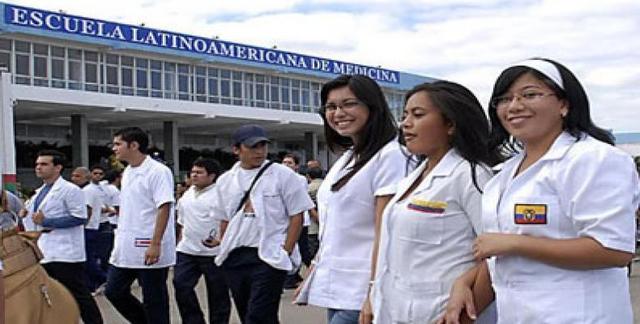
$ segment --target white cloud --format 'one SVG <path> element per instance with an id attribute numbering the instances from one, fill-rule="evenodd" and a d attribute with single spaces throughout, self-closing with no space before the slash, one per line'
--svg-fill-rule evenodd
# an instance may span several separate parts
<path id="1" fill-rule="evenodd" d="M 517 1 L 495 0 L 409 0 L 400 2 L 391 0 L 312 0 L 252 1 L 246 0 L 188 1 L 184 0 L 144 1 L 133 0 L 91 1 L 52 0 L 45 1 L 25 0 L 14 3 L 51 10 L 64 9 L 69 13 L 133 24 L 144 22 L 150 27 L 210 37 L 218 35 L 225 40 L 267 47 L 277 44 L 279 49 L 342 60 L 435 77 L 444 78 L 464 84 L 474 91 L 482 102 L 486 103 L 496 76 L 508 64 L 533 56 L 542 56 L 556 59 L 570 68 L 584 84 L 592 101 L 595 122 L 616 130 L 640 131 L 636 110 L 640 107 L 640 92 L 637 86 L 640 76 L 640 44 L 637 40 L 640 33 L 640 2 L 636 0 L 537 0 Z"/>

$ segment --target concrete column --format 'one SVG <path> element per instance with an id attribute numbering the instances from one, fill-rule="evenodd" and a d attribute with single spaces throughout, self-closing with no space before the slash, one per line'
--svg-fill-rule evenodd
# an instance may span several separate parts
<path id="1" fill-rule="evenodd" d="M 165 121 L 163 124 L 163 133 L 164 157 L 167 162 L 173 166 L 171 168 L 175 175 L 179 175 L 179 153 L 178 134 L 178 130 L 177 123 L 172 121 Z"/>
<path id="2" fill-rule="evenodd" d="M 80 166 L 89 167 L 89 160 L 88 129 L 86 115 L 81 115 L 75 114 L 71 116 L 72 153 L 72 167 L 76 167 Z"/>
<path id="3" fill-rule="evenodd" d="M 0 187 L 15 192 L 16 188 L 16 158 L 15 143 L 14 120 L 13 102 L 12 93 L 11 74 L 7 72 L 5 67 L 0 72 L 0 133 L 2 136 L 0 139 Z"/>
<path id="4" fill-rule="evenodd" d="M 311 159 L 317 159 L 318 157 L 318 137 L 316 133 L 312 132 L 305 132 L 304 135 L 304 144 L 305 154 L 306 154 L 305 158 L 307 161 Z"/>

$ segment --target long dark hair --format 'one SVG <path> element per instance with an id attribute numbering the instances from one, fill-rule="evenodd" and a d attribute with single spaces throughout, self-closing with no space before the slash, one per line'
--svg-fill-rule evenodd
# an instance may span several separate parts
<path id="1" fill-rule="evenodd" d="M 325 137 L 328 147 L 335 153 L 342 152 L 353 146 L 353 154 L 345 165 L 348 165 L 352 158 L 356 161 L 346 174 L 332 185 L 331 190 L 338 191 L 385 145 L 397 135 L 397 126 L 380 87 L 376 82 L 367 76 L 359 75 L 341 75 L 323 85 L 320 93 L 322 107 L 326 104 L 329 93 L 335 89 L 346 87 L 369 109 L 369 117 L 363 128 L 358 135 L 358 140 L 355 144 L 350 137 L 342 136 L 329 126 L 322 108 L 319 112 L 324 123 Z"/>
<path id="2" fill-rule="evenodd" d="M 554 93 L 557 98 L 567 100 L 569 107 L 568 112 L 563 121 L 563 129 L 578 140 L 585 133 L 603 142 L 614 145 L 614 137 L 610 132 L 595 125 L 591 119 L 588 97 L 583 87 L 574 74 L 562 64 L 546 58 L 531 58 L 535 60 L 542 60 L 554 65 L 558 70 L 562 79 L 564 91 L 559 85 L 543 74 L 532 68 L 525 66 L 512 66 L 502 72 L 495 83 L 490 101 L 506 93 L 512 84 L 521 76 L 528 73 L 545 83 Z M 500 122 L 495 108 L 489 105 L 489 115 L 492 129 L 490 137 L 490 148 L 495 149 L 503 149 L 511 154 L 517 152 L 521 147 L 517 140 L 512 138 Z"/>
<path id="3" fill-rule="evenodd" d="M 473 93 L 465 87 L 457 83 L 446 81 L 438 81 L 431 83 L 424 83 L 416 86 L 405 94 L 405 105 L 411 96 L 422 91 L 428 93 L 430 100 L 442 115 L 444 119 L 454 125 L 454 132 L 450 140 L 451 147 L 455 149 L 457 153 L 471 164 L 472 180 L 477 189 L 481 192 L 481 189 L 477 182 L 476 175 L 476 166 L 481 163 L 490 166 L 502 162 L 503 158 L 497 150 L 489 148 L 489 136 L 490 132 L 488 119 L 480 103 Z M 405 144 L 401 135 L 402 143 Z M 420 157 L 421 161 L 425 157 Z"/>

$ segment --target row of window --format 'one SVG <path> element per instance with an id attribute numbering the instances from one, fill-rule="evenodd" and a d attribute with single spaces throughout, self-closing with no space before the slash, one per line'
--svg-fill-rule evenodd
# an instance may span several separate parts
<path id="1" fill-rule="evenodd" d="M 0 66 L 6 66 L 13 73 L 14 83 L 19 84 L 99 92 L 124 95 L 184 100 L 308 112 L 316 111 L 320 105 L 319 92 L 322 84 L 313 81 L 234 70 L 212 66 L 196 65 L 72 48 L 0 38 Z M 397 117 L 402 104 L 402 95 L 398 93 L 386 93 L 389 103 Z"/>

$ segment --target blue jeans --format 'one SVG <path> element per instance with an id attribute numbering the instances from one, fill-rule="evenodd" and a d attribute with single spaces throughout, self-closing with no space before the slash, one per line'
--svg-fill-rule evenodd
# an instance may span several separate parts
<path id="1" fill-rule="evenodd" d="M 205 319 L 196 295 L 194 289 L 201 277 L 204 276 L 206 285 L 210 324 L 227 324 L 229 321 L 231 306 L 228 287 L 221 269 L 214 264 L 214 256 L 198 256 L 177 252 L 177 262 L 174 268 L 174 273 L 173 284 L 175 292 L 175 297 L 183 324 L 206 324 Z"/>
<path id="2" fill-rule="evenodd" d="M 123 268 L 112 266 L 109 270 L 105 295 L 107 298 L 123 317 L 133 324 L 145 324 L 149 323 L 158 324 L 170 324 L 169 303 L 169 299 L 166 282 L 169 268 L 141 269 Z M 142 288 L 142 293 L 144 304 L 131 294 L 131 285 L 136 278 Z"/>
<path id="3" fill-rule="evenodd" d="M 327 314 L 328 324 L 358 324 L 359 314 L 360 316 L 360 310 L 350 310 L 332 309 L 328 309 Z"/>

